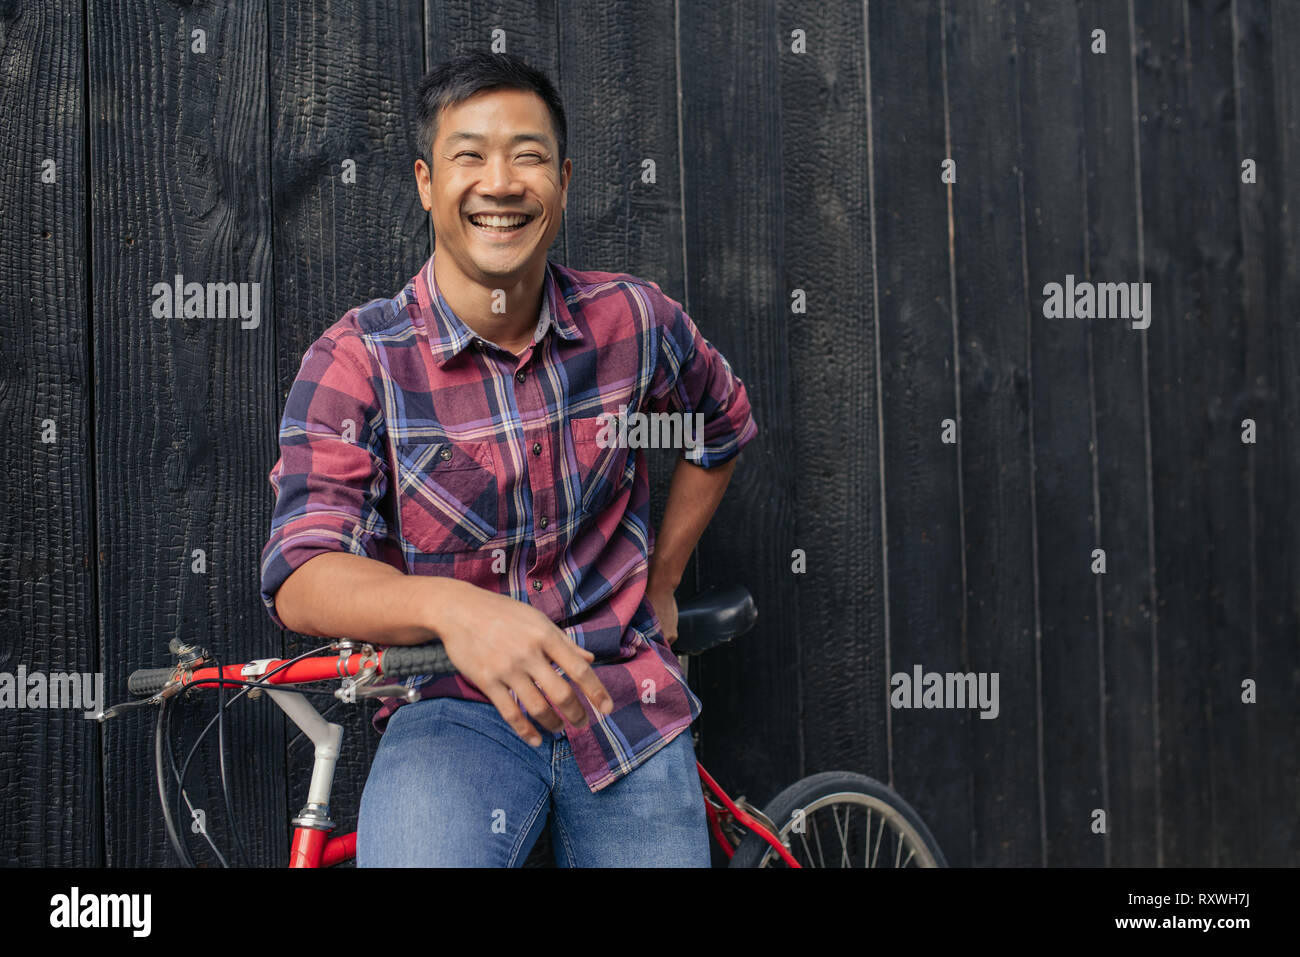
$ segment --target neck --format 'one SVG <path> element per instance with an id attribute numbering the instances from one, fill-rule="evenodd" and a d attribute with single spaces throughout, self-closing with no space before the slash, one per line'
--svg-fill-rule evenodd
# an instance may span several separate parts
<path id="1" fill-rule="evenodd" d="M 491 276 L 481 282 L 464 275 L 448 257 L 434 255 L 434 272 L 438 291 L 451 309 L 464 324 L 479 336 L 517 354 L 530 343 L 537 325 L 544 285 L 546 260 L 530 266 L 518 277 L 493 283 Z"/>

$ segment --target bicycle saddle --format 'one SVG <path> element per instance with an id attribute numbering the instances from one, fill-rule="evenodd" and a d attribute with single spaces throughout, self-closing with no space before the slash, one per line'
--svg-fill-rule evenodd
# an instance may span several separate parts
<path id="1" fill-rule="evenodd" d="M 711 589 L 678 605 L 678 637 L 672 646 L 673 652 L 680 655 L 697 654 L 726 642 L 749 631 L 757 620 L 757 610 L 753 598 L 745 587 L 737 586 Z"/>

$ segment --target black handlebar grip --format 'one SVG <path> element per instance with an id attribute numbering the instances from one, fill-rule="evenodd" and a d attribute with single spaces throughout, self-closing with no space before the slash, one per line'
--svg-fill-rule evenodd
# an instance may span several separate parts
<path id="1" fill-rule="evenodd" d="M 382 671 L 385 679 L 397 679 L 426 674 L 454 674 L 459 670 L 452 664 L 443 645 L 439 642 L 420 646 L 391 646 L 384 650 L 382 658 Z"/>
<path id="2" fill-rule="evenodd" d="M 157 669 L 143 669 L 132 672 L 128 678 L 128 690 L 133 695 L 142 697 L 155 694 L 165 686 L 174 672 L 174 668 L 159 668 Z"/>

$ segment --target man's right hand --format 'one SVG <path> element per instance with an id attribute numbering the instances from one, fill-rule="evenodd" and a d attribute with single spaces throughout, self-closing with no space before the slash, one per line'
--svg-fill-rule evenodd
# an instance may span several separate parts
<path id="1" fill-rule="evenodd" d="M 560 713 L 576 726 L 585 726 L 588 718 L 573 686 L 581 689 L 593 706 L 608 715 L 613 709 L 612 698 L 589 665 L 595 655 L 573 643 L 544 613 L 522 601 L 458 581 L 451 600 L 438 609 L 439 635 L 453 664 L 489 698 L 506 722 L 531 746 L 541 745 L 541 737 L 510 694 L 512 690 L 529 715 L 554 733 L 563 729 Z M 557 664 L 573 682 L 572 686 L 553 667 Z"/>
<path id="2" fill-rule="evenodd" d="M 306 635 L 347 635 L 355 640 L 384 645 L 418 645 L 440 638 L 453 664 L 485 694 L 515 731 L 533 746 L 541 744 L 540 736 L 509 694 L 512 690 L 531 716 L 553 732 L 563 728 L 559 713 L 581 727 L 588 719 L 574 689 L 552 666 L 557 664 L 596 707 L 608 715 L 612 709 L 612 699 L 589 665 L 595 656 L 573 643 L 545 614 L 525 603 L 450 577 L 406 575 L 391 566 L 368 557 L 330 551 L 307 560 L 284 581 L 274 599 L 282 621 L 290 629 Z"/>

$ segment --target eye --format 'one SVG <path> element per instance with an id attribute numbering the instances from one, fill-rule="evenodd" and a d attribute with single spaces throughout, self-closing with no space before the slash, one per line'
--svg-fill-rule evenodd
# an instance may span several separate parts
<path id="1" fill-rule="evenodd" d="M 479 154 L 467 151 L 462 151 L 454 156 L 453 159 L 458 159 L 464 156 L 472 156 L 477 158 Z"/>
<path id="2" fill-rule="evenodd" d="M 521 154 L 521 159 L 530 157 L 539 161 L 543 159 L 538 153 L 527 153 Z"/>

